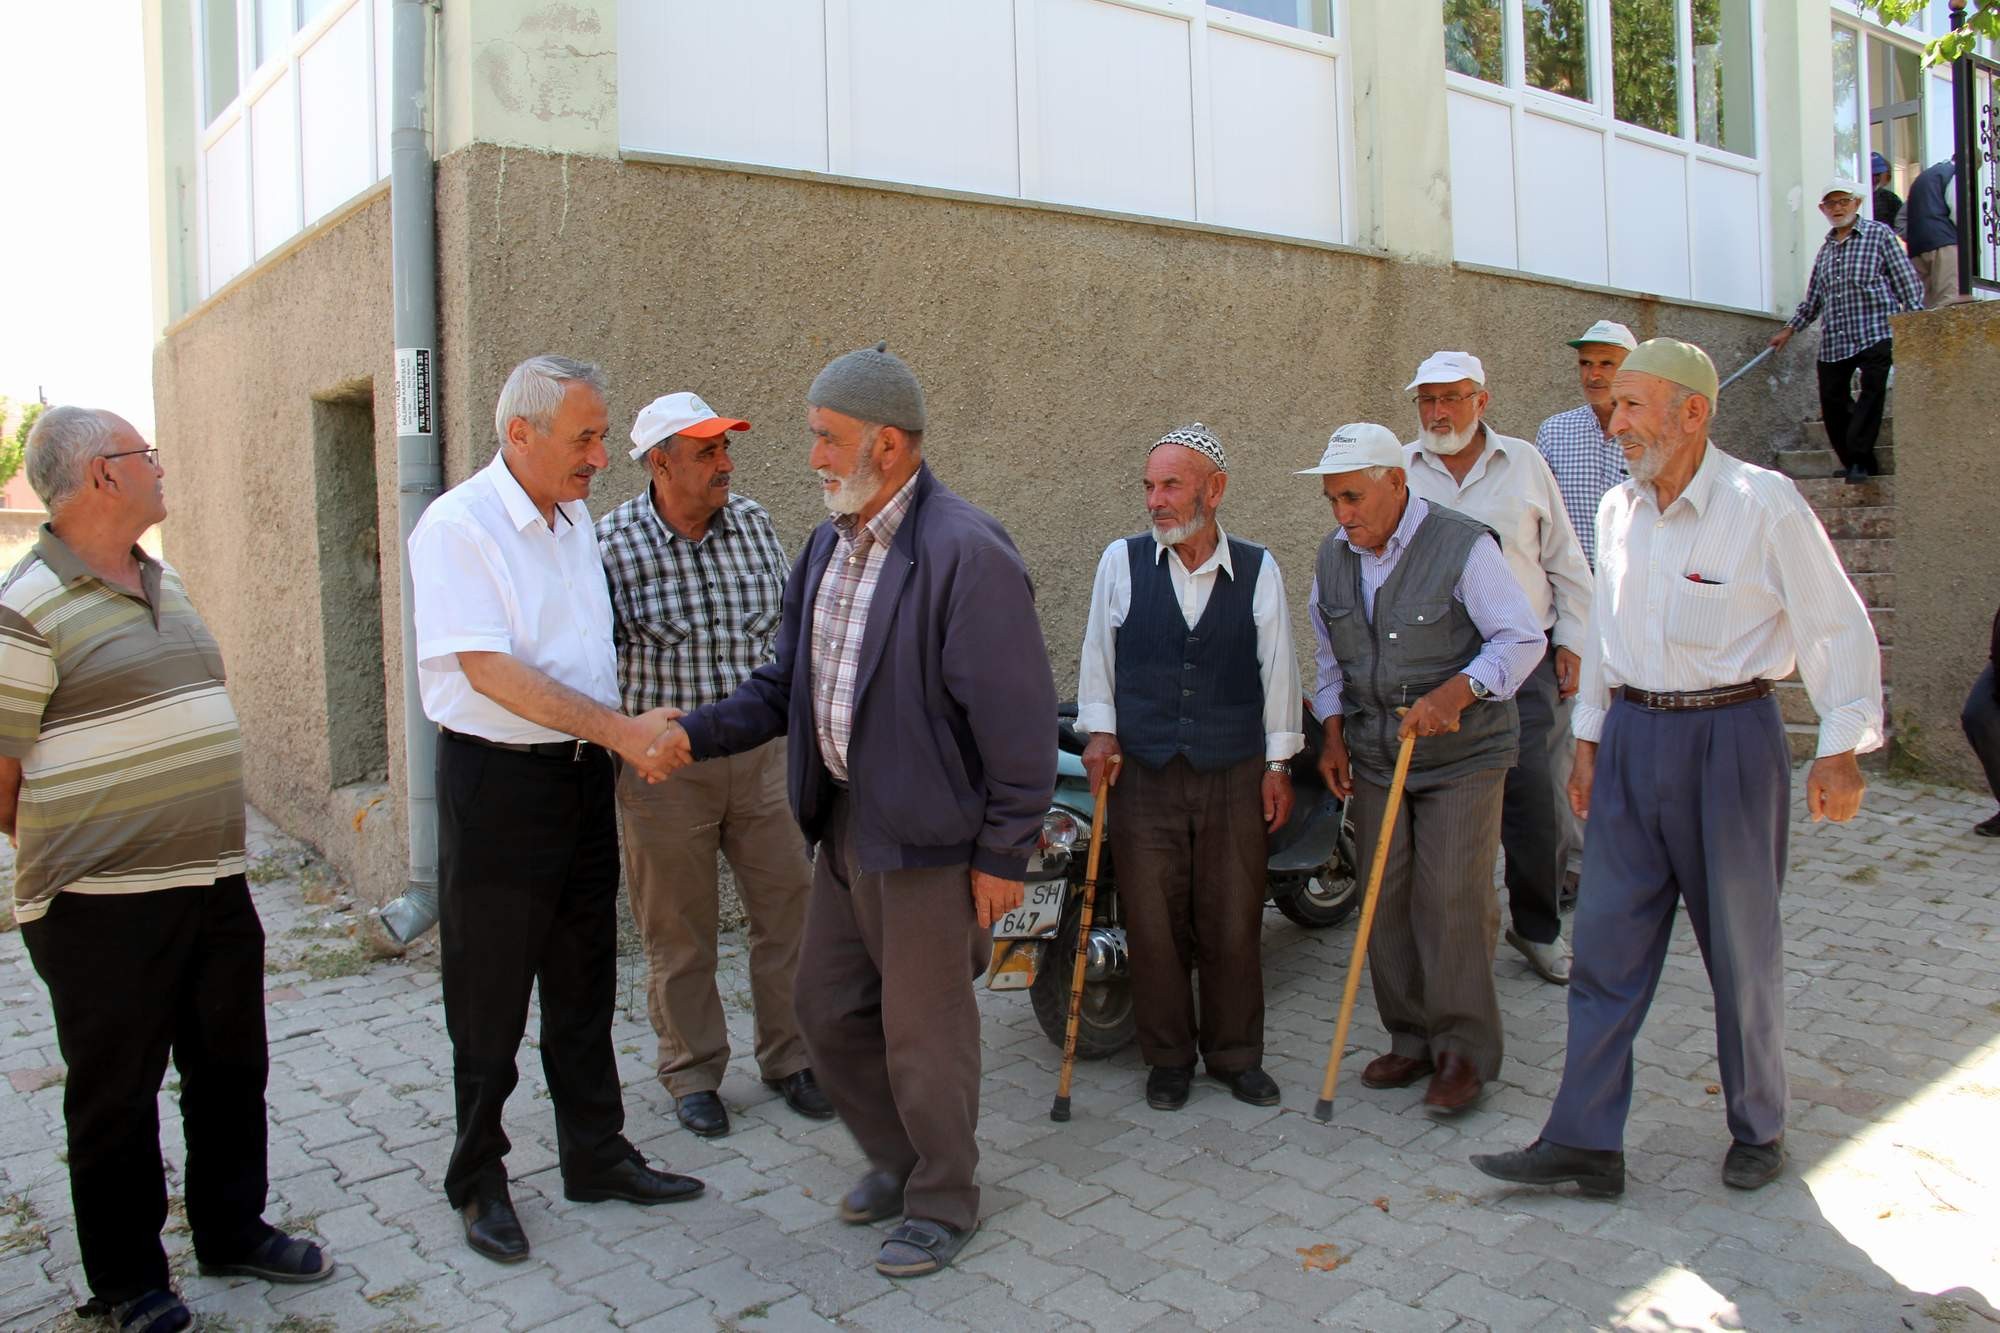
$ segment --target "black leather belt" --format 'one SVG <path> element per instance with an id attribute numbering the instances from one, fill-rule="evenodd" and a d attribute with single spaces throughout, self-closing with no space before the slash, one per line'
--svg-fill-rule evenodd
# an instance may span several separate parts
<path id="1" fill-rule="evenodd" d="M 439 731 L 444 737 L 484 747 L 579 763 L 603 751 L 601 746 L 578 739 L 551 742 L 529 743 L 501 742 L 439 726 Z"/>
<path id="2" fill-rule="evenodd" d="M 1672 692 L 1651 692 L 1628 686 L 1619 687 L 1616 694 L 1625 701 L 1646 709 L 1658 711 L 1685 711 L 1713 709 L 1766 697 L 1772 693 L 1772 682 L 1759 679 L 1742 684 L 1700 691 Z"/>

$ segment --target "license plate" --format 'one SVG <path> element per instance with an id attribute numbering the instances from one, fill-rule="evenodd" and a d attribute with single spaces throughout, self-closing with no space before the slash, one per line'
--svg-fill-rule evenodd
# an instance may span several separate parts
<path id="1" fill-rule="evenodd" d="M 1022 906 L 1007 913 L 992 929 L 995 940 L 1034 938 L 1051 934 L 1057 929 L 1066 895 L 1067 880 L 1057 879 L 1026 884 Z"/>

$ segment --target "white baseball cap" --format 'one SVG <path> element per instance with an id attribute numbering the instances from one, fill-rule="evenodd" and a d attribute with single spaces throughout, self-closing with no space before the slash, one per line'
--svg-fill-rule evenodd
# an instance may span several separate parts
<path id="1" fill-rule="evenodd" d="M 1821 202 L 1835 194 L 1851 195 L 1857 199 L 1866 199 L 1869 194 L 1869 188 L 1856 181 L 1842 177 L 1836 177 L 1823 190 L 1820 198 Z"/>
<path id="2" fill-rule="evenodd" d="M 1406 460 L 1402 446 L 1395 433 L 1382 425 L 1370 423 L 1350 423 L 1339 427 L 1330 437 L 1317 466 L 1297 471 L 1294 475 L 1324 475 L 1350 472 L 1377 466 L 1405 468 Z"/>
<path id="3" fill-rule="evenodd" d="M 631 431 L 634 446 L 629 456 L 636 461 L 648 450 L 675 435 L 687 435 L 694 438 L 707 439 L 728 431 L 748 431 L 752 426 L 748 421 L 720 417 L 696 393 L 683 391 L 659 396 L 638 413 Z"/>
<path id="4" fill-rule="evenodd" d="M 1629 351 L 1636 348 L 1637 342 L 1627 325 L 1608 320 L 1598 320 L 1578 337 L 1566 341 L 1573 348 L 1593 343 L 1619 346 Z"/>
<path id="5" fill-rule="evenodd" d="M 1406 390 L 1412 390 L 1424 384 L 1444 384 L 1470 379 L 1484 387 L 1485 381 L 1483 366 L 1479 358 L 1468 353 L 1455 351 L 1439 351 L 1427 358 L 1419 367 L 1413 380 L 1406 386 Z"/>

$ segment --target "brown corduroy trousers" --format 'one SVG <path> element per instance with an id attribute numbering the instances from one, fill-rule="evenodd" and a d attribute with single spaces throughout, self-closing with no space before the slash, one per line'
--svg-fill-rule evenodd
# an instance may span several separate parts
<path id="1" fill-rule="evenodd" d="M 871 1164 L 904 1180 L 905 1216 L 934 1220 L 964 1231 L 978 1218 L 976 1129 L 981 1069 L 980 1023 L 973 983 L 990 958 L 990 933 L 977 926 L 967 865 L 863 874 L 855 866 L 850 834 L 853 801 L 844 791 L 836 795 L 817 856 L 795 991 L 798 1016 L 818 1082 Z"/>

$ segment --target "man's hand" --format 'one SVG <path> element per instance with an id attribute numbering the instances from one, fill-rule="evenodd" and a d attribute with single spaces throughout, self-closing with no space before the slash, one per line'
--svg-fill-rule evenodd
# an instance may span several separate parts
<path id="1" fill-rule="evenodd" d="M 1399 739 L 1415 736 L 1430 736 L 1458 731 L 1463 710 L 1475 700 L 1468 677 L 1460 673 L 1422 697 L 1405 714 L 1398 731 Z"/>
<path id="2" fill-rule="evenodd" d="M 1768 344 L 1772 349 L 1783 349 L 1793 336 L 1794 330 L 1788 326 L 1783 328 L 1769 339 Z"/>
<path id="3" fill-rule="evenodd" d="M 1866 784 L 1853 751 L 1818 757 L 1808 772 L 1806 786 L 1806 806 L 1812 820 L 1818 822 L 1824 819 L 1839 823 L 1852 819 L 1860 807 Z"/>
<path id="4" fill-rule="evenodd" d="M 619 754 L 635 767 L 648 783 L 656 783 L 693 761 L 688 737 L 677 721 L 683 713 L 673 708 L 660 708 L 631 719 L 628 731 L 631 739 L 619 748 Z"/>
<path id="5" fill-rule="evenodd" d="M 1587 821 L 1594 778 L 1594 765 L 1597 742 L 1579 740 L 1576 745 L 1573 767 L 1567 785 L 1567 795 L 1572 810 L 1578 819 Z"/>
<path id="6" fill-rule="evenodd" d="M 1567 700 L 1577 693 L 1580 683 L 1580 656 L 1568 648 L 1558 647 L 1555 651 L 1555 670 L 1558 686 L 1559 700 Z"/>
<path id="7" fill-rule="evenodd" d="M 1322 750 L 1318 765 L 1320 775 L 1331 793 L 1344 801 L 1351 797 L 1353 789 L 1351 765 L 1348 751 L 1344 741 L 1344 717 L 1337 714 L 1327 718 L 1324 723 Z"/>
<path id="8" fill-rule="evenodd" d="M 1122 749 L 1114 733 L 1093 733 L 1085 748 L 1082 757 L 1090 790 L 1094 796 L 1115 785 L 1122 765 Z"/>
<path id="9" fill-rule="evenodd" d="M 1294 802 L 1294 796 L 1290 774 L 1266 770 L 1262 777 L 1261 793 L 1263 814 L 1268 833 L 1274 833 L 1288 821 Z"/>
<path id="10" fill-rule="evenodd" d="M 1018 907 L 1023 901 L 1024 881 L 1003 879 L 973 868 L 968 874 L 978 922 L 982 929 L 989 929 L 1007 913 Z"/>

